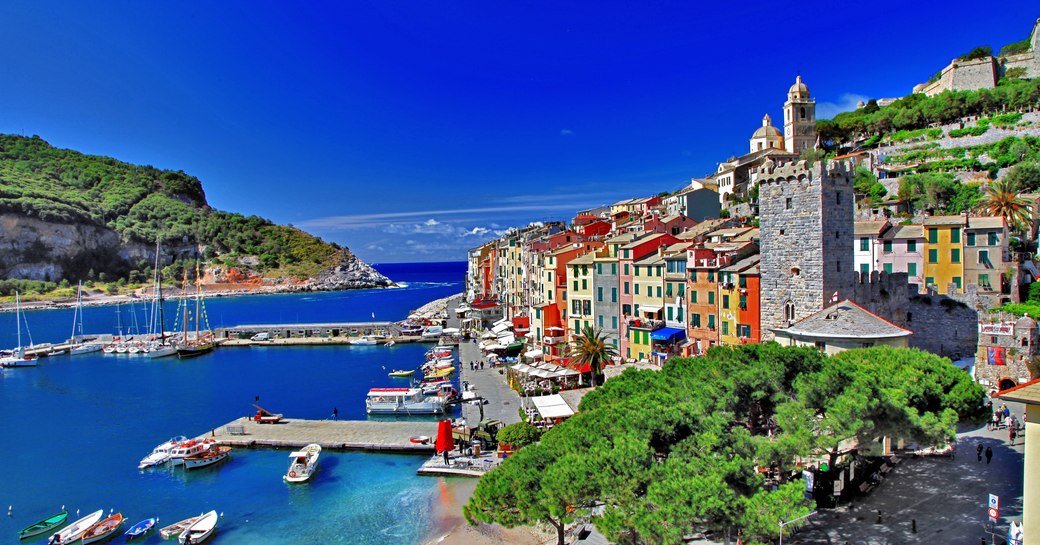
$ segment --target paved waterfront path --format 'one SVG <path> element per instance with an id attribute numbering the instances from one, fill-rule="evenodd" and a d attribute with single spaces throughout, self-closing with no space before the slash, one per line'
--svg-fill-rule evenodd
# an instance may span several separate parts
<path id="1" fill-rule="evenodd" d="M 851 506 L 823 511 L 804 528 L 783 543 L 820 545 L 849 544 L 922 544 L 977 545 L 983 537 L 988 544 L 991 537 L 984 532 L 988 494 L 1000 496 L 1001 527 L 1005 532 L 1010 519 L 1021 520 L 1022 508 L 1024 448 L 1023 438 L 1019 437 L 1014 446 L 1008 446 L 1008 430 L 989 431 L 983 426 L 961 426 L 954 458 L 934 457 L 905 460 L 892 471 L 876 490 Z M 976 459 L 977 444 L 992 448 L 994 454 L 991 464 Z M 1009 409 L 1021 420 L 1023 405 L 1008 402 Z M 913 533 L 912 522 L 916 518 L 917 533 Z M 879 509 L 882 523 L 877 523 Z"/>
<path id="2" fill-rule="evenodd" d="M 498 419 L 507 424 L 519 422 L 520 396 L 508 386 L 504 372 L 499 375 L 499 369 L 492 369 L 485 364 L 484 369 L 473 370 L 469 369 L 469 362 L 481 360 L 482 355 L 476 342 L 461 342 L 459 349 L 459 358 L 460 380 L 469 382 L 471 389 L 479 396 L 485 397 L 490 402 L 483 406 L 485 419 Z M 480 407 L 473 404 L 463 403 L 463 415 L 466 419 L 467 425 L 476 425 L 480 420 Z M 454 309 L 462 302 L 461 298 L 455 298 L 448 303 L 449 327 L 460 327 L 460 320 L 455 317 Z"/>
<path id="3" fill-rule="evenodd" d="M 299 448 L 315 442 L 327 449 L 350 450 L 433 452 L 433 438 L 436 434 L 438 423 L 430 421 L 360 421 L 338 420 L 310 420 L 287 418 L 278 424 L 259 424 L 245 416 L 204 434 L 200 438 L 215 437 L 226 445 L 250 448 Z M 410 443 L 410 438 L 421 435 L 432 438 L 427 444 Z M 236 432 L 230 434 L 229 427 Z"/>

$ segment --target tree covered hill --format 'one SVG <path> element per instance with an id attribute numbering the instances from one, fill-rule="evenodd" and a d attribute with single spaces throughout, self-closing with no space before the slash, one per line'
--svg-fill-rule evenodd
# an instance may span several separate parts
<path id="1" fill-rule="evenodd" d="M 213 266 L 240 267 L 269 278 L 290 276 L 309 278 L 352 257 L 345 249 L 291 227 L 276 225 L 263 218 L 219 211 L 208 206 L 200 179 L 182 172 L 130 164 L 111 158 L 55 148 L 39 137 L 0 135 L 0 219 L 4 234 L 0 255 L 0 277 L 55 281 L 143 277 L 150 267 L 156 241 L 160 241 L 171 267 L 179 268 L 186 258 L 194 258 L 198 247 Z"/>

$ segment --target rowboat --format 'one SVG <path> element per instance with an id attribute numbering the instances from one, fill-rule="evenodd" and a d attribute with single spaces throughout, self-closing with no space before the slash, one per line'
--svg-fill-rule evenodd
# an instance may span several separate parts
<path id="1" fill-rule="evenodd" d="M 197 521 L 185 529 L 179 536 L 178 541 L 181 545 L 192 545 L 201 543 L 210 537 L 213 533 L 218 520 L 218 516 L 215 510 L 205 514 Z"/>
<path id="2" fill-rule="evenodd" d="M 441 378 L 447 377 L 451 375 L 454 371 L 454 366 L 451 367 L 436 369 L 433 371 L 426 374 L 425 377 L 426 379 Z"/>
<path id="3" fill-rule="evenodd" d="M 413 375 L 415 371 L 413 370 L 394 370 L 389 373 L 389 376 L 394 377 L 408 377 Z"/>
<path id="4" fill-rule="evenodd" d="M 288 482 L 294 483 L 307 481 L 317 469 L 317 463 L 321 450 L 321 446 L 317 444 L 310 444 L 299 451 L 291 452 L 289 456 L 291 460 L 289 470 L 283 479 Z"/>
<path id="5" fill-rule="evenodd" d="M 74 522 L 62 530 L 52 535 L 48 543 L 58 543 L 62 544 L 71 543 L 78 540 L 88 528 L 92 527 L 96 523 L 103 517 L 103 510 L 98 510 Z"/>
<path id="6" fill-rule="evenodd" d="M 109 538 L 116 531 L 123 522 L 125 518 L 120 513 L 116 513 L 94 524 L 83 533 L 82 540 L 83 545 L 87 545 L 93 543 Z"/>
<path id="7" fill-rule="evenodd" d="M 225 446 L 214 446 L 209 449 L 193 456 L 184 458 L 183 463 L 186 469 L 194 469 L 211 465 L 219 462 L 229 457 L 232 448 Z"/>
<path id="8" fill-rule="evenodd" d="M 62 512 L 35 523 L 23 529 L 19 533 L 20 539 L 24 539 L 41 534 L 58 527 L 66 522 L 68 514 L 63 508 Z"/>
<path id="9" fill-rule="evenodd" d="M 142 536 L 151 530 L 158 521 L 158 518 L 153 517 L 139 522 L 126 531 L 123 535 L 127 536 L 127 541 L 129 541 L 136 537 Z"/>
<path id="10" fill-rule="evenodd" d="M 203 515 L 200 514 L 199 516 L 191 517 L 165 527 L 160 530 L 160 536 L 164 539 L 169 539 L 178 536 L 190 526 L 201 519 Z"/>

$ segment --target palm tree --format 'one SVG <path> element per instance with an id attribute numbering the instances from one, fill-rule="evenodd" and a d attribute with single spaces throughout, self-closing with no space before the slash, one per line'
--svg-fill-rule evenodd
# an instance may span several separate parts
<path id="1" fill-rule="evenodd" d="M 1028 201 L 1018 196 L 1018 184 L 1001 179 L 990 184 L 982 201 L 979 205 L 979 209 L 992 216 L 1000 216 L 1004 218 L 1010 230 L 1017 232 L 1028 226 L 1032 216 Z"/>
<path id="2" fill-rule="evenodd" d="M 602 371 L 604 364 L 610 361 L 618 355 L 617 349 L 612 344 L 607 342 L 609 335 L 604 333 L 600 330 L 591 326 L 586 326 L 572 342 L 569 352 L 572 361 L 580 366 L 589 364 L 592 374 L 592 387 L 595 388 L 596 375 Z"/>

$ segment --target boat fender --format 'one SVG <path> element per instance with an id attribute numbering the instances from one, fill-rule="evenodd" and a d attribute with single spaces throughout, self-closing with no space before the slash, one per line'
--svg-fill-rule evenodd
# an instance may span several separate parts
<path id="1" fill-rule="evenodd" d="M 294 478 L 297 476 L 295 471 L 291 471 L 289 472 L 289 476 L 290 478 Z"/>

